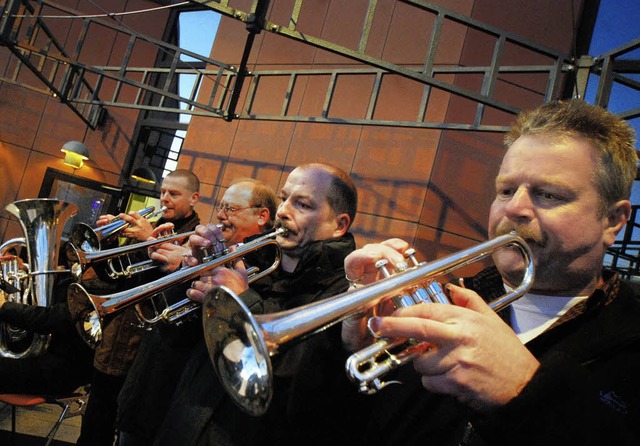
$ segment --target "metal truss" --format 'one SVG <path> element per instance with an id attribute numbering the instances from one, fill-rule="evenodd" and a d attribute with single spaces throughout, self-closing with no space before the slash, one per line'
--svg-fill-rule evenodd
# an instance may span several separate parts
<path id="1" fill-rule="evenodd" d="M 286 3 L 290 9 L 283 14 L 281 3 L 277 14 L 268 14 L 274 7 L 269 0 L 255 0 L 248 12 L 232 7 L 246 2 L 227 0 L 214 1 L 190 0 L 194 7 L 208 8 L 244 23 L 248 32 L 241 63 L 237 67 L 207 58 L 143 35 L 114 22 L 88 17 L 50 1 L 28 0 L 7 0 L 3 6 L 0 24 L 0 45 L 7 47 L 13 54 L 0 79 L 53 95 L 68 106 L 90 126 L 95 129 L 105 106 L 216 117 L 228 120 L 237 119 L 335 123 L 504 132 L 511 118 L 497 124 L 487 119 L 487 111 L 492 110 L 511 117 L 519 112 L 519 107 L 500 91 L 500 85 L 520 76 L 536 79 L 535 84 L 545 86 L 537 91 L 543 103 L 558 97 L 564 73 L 572 73 L 578 80 L 576 90 L 586 89 L 586 81 L 579 82 L 583 73 L 595 72 L 601 75 L 600 101 L 607 101 L 607 83 L 621 80 L 637 89 L 637 83 L 623 74 L 630 64 L 616 61 L 624 49 L 595 58 L 575 58 L 429 3 L 416 0 L 398 0 L 397 5 L 428 18 L 429 26 L 423 34 L 429 42 L 420 42 L 426 48 L 422 63 L 409 65 L 384 59 L 370 51 L 376 19 L 381 13 L 377 0 L 369 0 L 360 17 L 350 17 L 350 23 L 360 23 L 360 35 L 351 45 L 339 44 L 314 35 L 303 26 L 306 9 L 304 0 L 296 0 Z M 359 68 L 345 68 L 346 64 L 320 69 L 250 71 L 247 67 L 255 36 L 262 30 L 343 56 Z M 443 33 L 452 25 L 493 41 L 493 52 L 482 66 L 443 65 L 436 63 Z M 377 106 L 386 83 L 397 82 L 398 78 L 419 87 L 422 96 L 413 113 L 415 118 L 403 121 L 382 119 Z M 475 106 L 474 118 L 469 122 L 449 122 L 450 117 L 434 121 L 429 113 L 430 99 L 435 92 L 461 98 Z M 292 100 L 305 85 L 300 79 L 320 78 L 326 87 L 322 109 L 313 115 L 305 115 L 292 105 Z M 361 79 L 370 88 L 362 97 L 361 115 L 341 115 L 336 106 L 342 86 L 354 80 Z M 96 54 L 88 50 L 93 40 L 106 33 L 128 43 L 106 55 L 104 63 L 96 63 Z M 54 14 L 77 17 L 74 22 L 76 29 L 63 39 L 55 35 Z M 142 51 L 153 51 L 163 62 L 154 67 L 134 66 L 135 56 Z M 181 75 L 196 76 L 194 87 L 188 95 L 178 95 L 176 85 Z M 268 85 L 272 97 L 282 97 L 279 102 L 266 107 L 257 100 L 263 85 Z M 508 55 L 515 51 L 529 56 L 536 64 L 515 64 Z M 468 88 L 470 77 L 476 78 L 477 88 Z M 39 83 L 26 74 L 24 68 L 35 75 Z M 632 43 L 627 50 L 632 51 L 639 43 Z M 636 110 L 630 112 L 630 116 L 638 116 Z M 207 85 L 206 98 L 202 92 Z"/>
<path id="2" fill-rule="evenodd" d="M 640 83 L 638 75 L 640 74 L 640 60 L 634 58 L 633 52 L 640 48 L 640 37 L 599 56 L 594 60 L 590 71 L 594 74 L 599 75 L 599 79 L 594 103 L 603 107 L 608 108 L 612 92 L 615 86 L 619 86 L 630 89 L 636 92 L 640 92 Z M 630 120 L 640 117 L 640 106 L 617 113 L 624 119 Z M 636 79 L 630 77 L 635 75 Z"/>
<path id="3" fill-rule="evenodd" d="M 138 33 L 113 23 L 93 18 L 79 18 L 74 41 L 63 44 L 47 23 L 56 20 L 54 15 L 65 17 L 79 17 L 80 13 L 48 1 L 9 0 L 4 5 L 0 22 L 0 44 L 9 48 L 17 60 L 10 60 L 0 79 L 56 97 L 71 108 L 86 124 L 95 129 L 105 106 L 121 107 L 162 112 L 198 114 L 225 118 L 225 103 L 228 99 L 227 92 L 232 90 L 236 68 Z M 102 54 L 111 65 L 91 63 L 96 55 L 91 49 L 92 39 L 99 39 L 106 35 L 113 36 L 125 42 L 121 50 Z M 163 60 L 161 67 L 132 66 L 135 55 L 145 52 L 159 54 Z M 179 75 L 192 75 L 196 77 L 194 87 L 187 97 L 176 94 Z M 195 99 L 205 76 L 212 80 L 213 88 L 209 100 Z M 24 67 L 37 76 L 39 83 L 24 73 Z"/>

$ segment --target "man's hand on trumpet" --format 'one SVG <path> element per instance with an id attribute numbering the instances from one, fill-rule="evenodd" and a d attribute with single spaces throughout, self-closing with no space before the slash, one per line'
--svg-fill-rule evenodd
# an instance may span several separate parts
<path id="1" fill-rule="evenodd" d="M 410 338 L 427 344 L 428 348 L 413 361 L 415 370 L 422 376 L 422 386 L 433 392 L 451 395 L 474 409 L 481 410 L 505 404 L 518 394 L 530 380 L 539 366 L 538 361 L 525 347 L 510 327 L 491 309 L 476 292 L 449 284 L 447 290 L 454 305 L 437 303 L 419 304 L 394 310 L 389 298 L 366 315 L 344 321 L 342 325 L 342 338 L 346 348 L 353 351 L 361 349 L 375 341 L 373 334 L 377 337 L 395 339 Z M 344 260 L 348 279 L 357 286 L 384 279 L 376 265 L 379 260 L 388 260 L 387 270 L 403 269 L 405 260 L 402 254 L 409 248 L 408 244 L 398 239 L 392 239 L 379 244 L 371 244 L 353 252 Z"/>
<path id="2" fill-rule="evenodd" d="M 463 403 L 477 410 L 484 410 L 504 405 L 520 393 L 539 367 L 539 363 L 510 328 L 487 304 L 475 291 L 448 284 L 447 289 L 454 305 L 435 303 L 420 304 L 398 309 L 390 317 L 374 317 L 369 324 L 370 329 L 383 338 L 410 338 L 429 343 L 429 348 L 413 361 L 414 368 L 422 377 L 422 386 L 433 392 L 452 395 Z"/>
<path id="3" fill-rule="evenodd" d="M 149 257 L 153 260 L 163 265 L 159 269 L 164 272 L 172 272 L 178 270 L 181 266 L 185 255 L 190 255 L 190 249 L 186 243 L 182 244 L 174 241 L 165 243 L 149 248 Z M 174 223 L 165 223 L 160 225 L 153 230 L 152 235 L 149 239 L 161 239 L 163 235 L 172 233 L 174 227 Z"/>
<path id="4" fill-rule="evenodd" d="M 154 229 L 153 227 L 146 217 L 141 216 L 138 212 L 132 212 L 128 214 L 122 212 L 116 216 L 110 214 L 100 215 L 96 221 L 96 227 L 100 227 L 110 223 L 116 218 L 119 218 L 130 224 L 128 227 L 124 229 L 120 235 L 124 237 L 141 241 L 145 241 L 152 236 Z"/>
<path id="5" fill-rule="evenodd" d="M 95 223 L 96 227 L 101 227 L 106 225 L 113 221 L 113 220 L 117 217 L 111 214 L 104 214 L 99 216 Z"/>
<path id="6" fill-rule="evenodd" d="M 346 277 L 352 287 L 369 284 L 385 278 L 380 269 L 375 264 L 381 260 L 388 260 L 388 270 L 392 270 L 398 266 L 403 267 L 406 263 L 406 259 L 402 253 L 409 249 L 409 244 L 401 239 L 393 238 L 378 244 L 367 244 L 362 248 L 352 252 L 345 259 L 345 267 Z M 369 310 L 366 314 L 353 317 L 342 322 L 342 339 L 345 346 L 349 351 L 356 351 L 370 344 L 373 339 L 367 328 L 367 322 L 370 317 L 380 314 L 389 314 L 395 309 L 392 303 L 388 300 Z"/>
<path id="7" fill-rule="evenodd" d="M 210 270 L 206 272 L 197 280 L 191 283 L 191 287 L 187 292 L 187 296 L 191 299 L 202 303 L 206 295 L 213 287 L 223 285 L 227 287 L 237 294 L 240 294 L 248 289 L 248 282 L 246 269 L 244 263 L 240 260 L 236 260 L 231 268 L 221 266 Z M 209 224 L 196 226 L 195 234 L 189 238 L 189 245 L 191 249 L 191 255 L 185 258 L 185 264 L 189 266 L 196 266 L 199 262 L 198 258 L 202 258 L 200 252 L 207 251 L 207 255 L 211 255 L 214 253 L 222 253 L 226 248 L 220 227 L 217 225 Z"/>
<path id="8" fill-rule="evenodd" d="M 119 217 L 130 225 L 124 229 L 122 233 L 122 236 L 140 241 L 146 241 L 153 233 L 154 229 L 148 219 L 142 216 L 137 212 L 132 212 L 128 214 L 119 214 Z"/>

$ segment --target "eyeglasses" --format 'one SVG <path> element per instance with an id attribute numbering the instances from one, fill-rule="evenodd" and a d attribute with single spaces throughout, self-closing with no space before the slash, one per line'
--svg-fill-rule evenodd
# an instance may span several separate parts
<path id="1" fill-rule="evenodd" d="M 220 212 L 224 212 L 227 216 L 232 216 L 234 215 L 241 210 L 250 209 L 260 208 L 260 206 L 256 206 L 238 207 L 230 206 L 227 204 L 221 204 L 223 203 L 216 205 L 216 209 Z"/>

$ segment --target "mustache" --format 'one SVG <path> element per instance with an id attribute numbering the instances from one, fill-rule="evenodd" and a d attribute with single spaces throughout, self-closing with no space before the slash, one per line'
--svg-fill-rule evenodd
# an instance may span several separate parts
<path id="1" fill-rule="evenodd" d="M 290 226 L 282 220 L 280 219 L 276 219 L 274 225 L 274 229 L 277 229 L 281 228 L 286 230 L 285 236 L 286 235 L 291 234 L 295 236 L 296 232 L 292 230 Z"/>
<path id="2" fill-rule="evenodd" d="M 536 245 L 540 247 L 546 246 L 547 241 L 547 237 L 526 225 L 516 225 L 506 222 L 508 223 L 502 223 L 497 226 L 495 230 L 495 235 L 500 236 L 514 232 L 530 245 Z"/>

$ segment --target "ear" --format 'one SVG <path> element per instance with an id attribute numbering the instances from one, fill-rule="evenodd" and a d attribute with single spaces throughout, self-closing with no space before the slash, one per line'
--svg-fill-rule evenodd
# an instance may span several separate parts
<path id="1" fill-rule="evenodd" d="M 257 213 L 258 217 L 258 222 L 259 226 L 264 226 L 269 221 L 270 213 L 268 209 L 266 208 L 260 208 Z"/>
<path id="2" fill-rule="evenodd" d="M 348 230 L 350 225 L 351 219 L 348 214 L 344 213 L 336 216 L 335 218 L 336 226 L 334 230 L 333 237 L 336 238 L 342 237 Z"/>
<path id="3" fill-rule="evenodd" d="M 604 242 L 607 247 L 612 245 L 615 241 L 618 234 L 628 221 L 631 210 L 631 203 L 627 200 L 622 200 L 615 203 L 610 206 L 605 217 L 605 226 L 603 238 Z"/>
<path id="4" fill-rule="evenodd" d="M 191 197 L 191 206 L 193 207 L 199 200 L 199 192 L 194 192 Z"/>

